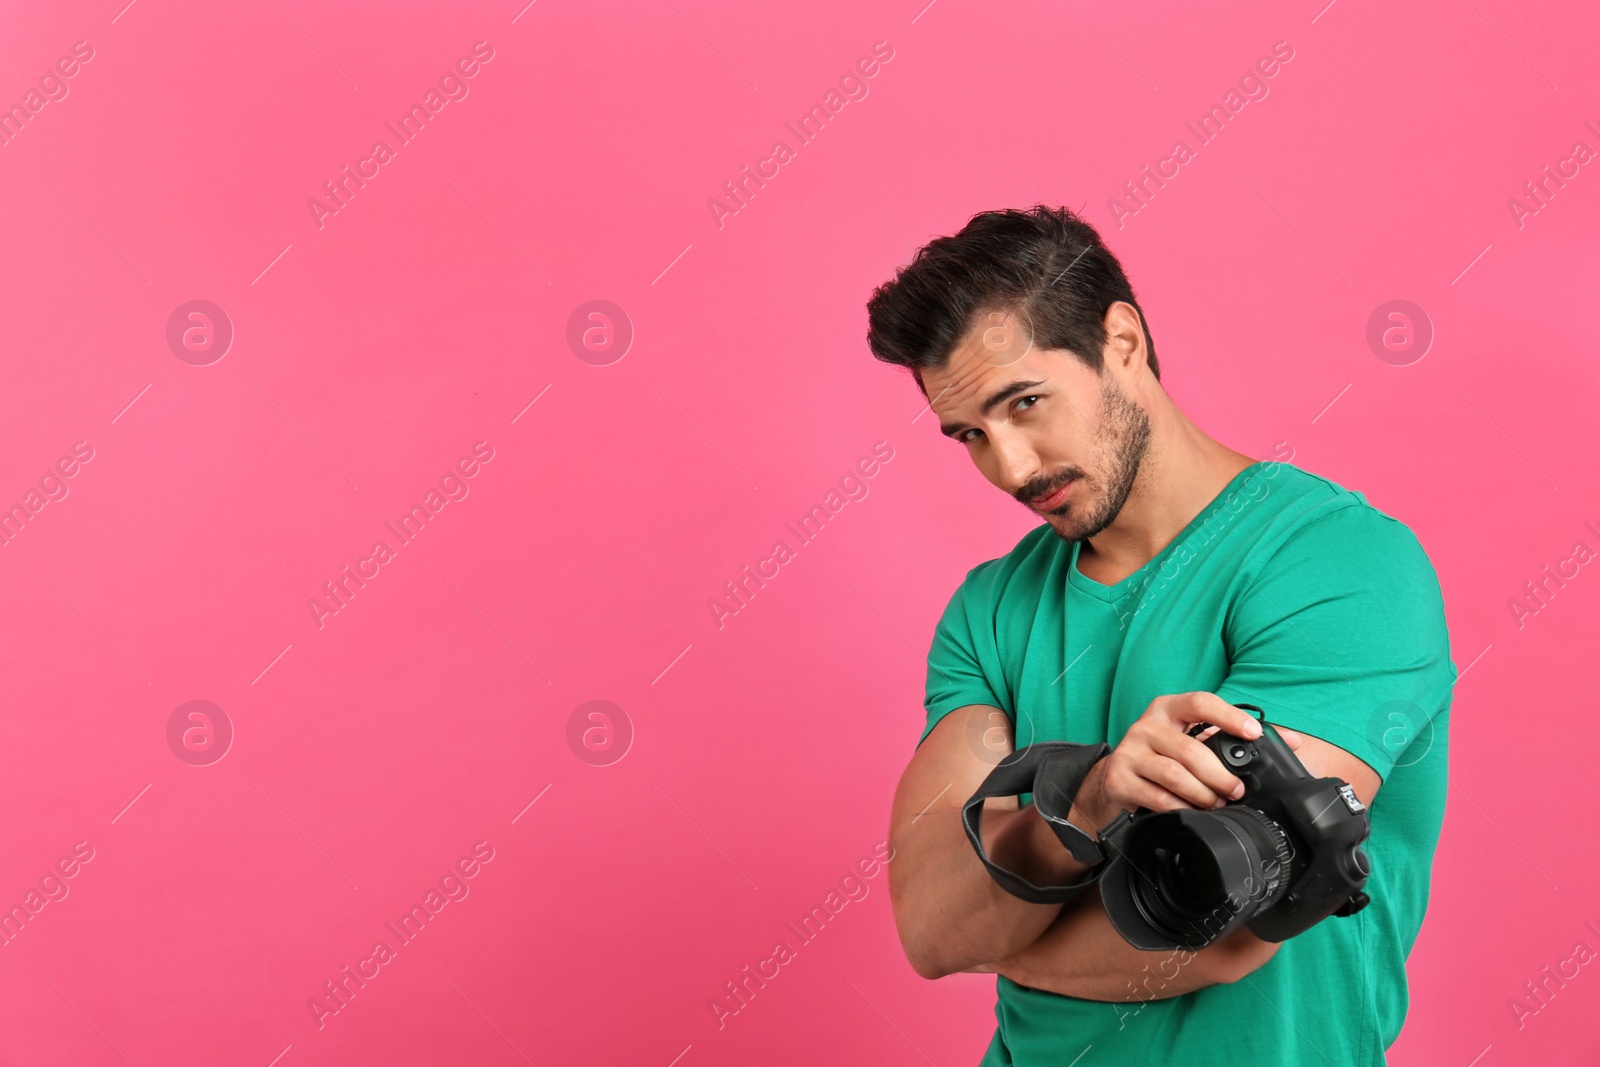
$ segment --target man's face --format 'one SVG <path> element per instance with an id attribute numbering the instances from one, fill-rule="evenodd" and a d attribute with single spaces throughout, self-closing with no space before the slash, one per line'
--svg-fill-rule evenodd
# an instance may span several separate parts
<path id="1" fill-rule="evenodd" d="M 1068 351 L 1034 348 L 1024 323 L 1004 311 L 983 314 L 941 370 L 922 372 L 923 387 L 945 434 L 963 445 L 986 478 L 1047 521 L 1064 541 L 1082 541 L 1097 534 L 1113 523 L 1128 497 L 1150 438 L 1150 423 L 1146 412 L 1128 397 L 1109 368 L 1098 375 Z"/>

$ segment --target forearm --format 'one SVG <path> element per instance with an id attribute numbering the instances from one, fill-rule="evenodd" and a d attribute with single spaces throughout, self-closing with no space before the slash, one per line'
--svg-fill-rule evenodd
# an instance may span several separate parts
<path id="1" fill-rule="evenodd" d="M 897 925 L 909 960 L 922 977 L 936 978 L 1012 956 L 1036 941 L 1062 910 L 1060 904 L 1034 904 L 1015 897 L 996 884 L 974 852 L 962 826 L 958 807 L 928 809 L 899 836 L 890 875 Z M 1072 884 L 1088 872 L 1072 858 L 1031 805 L 1019 810 L 985 809 L 980 829 L 990 860 L 1038 885 Z"/>
<path id="2" fill-rule="evenodd" d="M 1144 1001 L 1174 997 L 1214 984 L 1236 981 L 1265 964 L 1276 953 L 1277 944 L 1262 941 L 1244 927 L 1197 952 L 1181 951 L 1145 951 L 1133 948 L 1114 929 L 1097 892 L 1069 906 L 1034 942 L 1012 955 L 979 970 L 1002 974 L 1018 984 L 1059 994 L 1098 1001 Z"/>

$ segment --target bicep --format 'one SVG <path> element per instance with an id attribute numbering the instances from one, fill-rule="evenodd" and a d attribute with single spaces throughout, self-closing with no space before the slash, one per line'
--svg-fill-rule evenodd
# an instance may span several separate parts
<path id="1" fill-rule="evenodd" d="M 918 747 L 901 776 L 891 809 L 891 840 L 907 835 L 924 814 L 937 808 L 960 808 L 973 794 L 999 761 L 1014 750 L 1008 717 L 997 707 L 975 704 L 958 708 L 945 715 Z M 1014 810 L 1018 805 L 1016 796 L 991 798 L 985 802 L 985 810 Z"/>

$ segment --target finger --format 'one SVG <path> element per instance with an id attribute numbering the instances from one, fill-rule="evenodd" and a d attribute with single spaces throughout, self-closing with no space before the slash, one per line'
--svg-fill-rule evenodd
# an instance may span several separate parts
<path id="1" fill-rule="evenodd" d="M 1274 729 L 1283 739 L 1292 751 L 1298 751 L 1304 740 L 1304 735 L 1296 731 L 1274 724 Z"/>
<path id="2" fill-rule="evenodd" d="M 1179 695 L 1167 705 L 1168 717 L 1186 727 L 1196 723 L 1212 724 L 1235 736 L 1253 740 L 1261 736 L 1261 727 L 1255 713 L 1229 703 L 1214 693 L 1192 692 Z"/>
<path id="3" fill-rule="evenodd" d="M 1211 809 L 1219 806 L 1224 797 L 1204 783 L 1181 761 L 1165 756 L 1157 756 L 1137 769 L 1138 776 L 1156 786 L 1179 797 L 1188 805 L 1200 809 Z"/>
<path id="4" fill-rule="evenodd" d="M 1197 807 L 1163 787 L 1142 779 L 1130 792 L 1124 805 L 1130 810 L 1141 807 L 1154 811 L 1191 810 Z"/>
<path id="5" fill-rule="evenodd" d="M 1144 769 L 1164 763 L 1178 771 L 1183 769 L 1173 761 L 1145 752 L 1140 760 L 1121 758 L 1114 767 L 1110 765 L 1116 754 L 1105 761 L 1108 767 L 1101 784 L 1104 798 L 1110 808 L 1118 808 L 1130 811 L 1143 807 L 1156 811 L 1183 809 L 1210 809 L 1216 806 L 1214 794 L 1207 800 L 1207 790 L 1199 789 L 1197 804 L 1167 786 L 1161 779 L 1162 772 L 1158 768 L 1147 774 Z M 1171 775 L 1174 782 L 1178 780 L 1176 775 Z"/>
<path id="6" fill-rule="evenodd" d="M 1164 733 L 1151 739 L 1152 748 L 1160 754 L 1178 762 L 1196 779 L 1217 798 L 1236 799 L 1243 794 L 1243 782 L 1227 769 L 1217 755 L 1198 738 L 1179 733 Z M 1204 806 L 1213 806 L 1213 802 L 1207 802 Z M 1207 735 L 1216 732 L 1208 730 Z"/>

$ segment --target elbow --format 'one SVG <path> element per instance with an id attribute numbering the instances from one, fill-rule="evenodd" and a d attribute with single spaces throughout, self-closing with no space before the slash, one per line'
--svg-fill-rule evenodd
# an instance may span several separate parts
<path id="1" fill-rule="evenodd" d="M 929 930 L 897 924 L 897 930 L 905 957 L 914 972 L 921 978 L 932 981 L 963 971 L 966 967 L 964 961 L 952 955 L 947 937 L 936 930 Z"/>
<path id="2" fill-rule="evenodd" d="M 903 941 L 903 947 L 906 957 L 914 972 L 921 978 L 932 981 L 954 974 L 963 973 L 998 974 L 1002 961 L 985 962 L 980 958 L 963 959 L 951 958 L 948 954 L 940 956 L 925 950 L 918 951 Z"/>
<path id="3" fill-rule="evenodd" d="M 998 973 L 995 965 L 987 964 L 973 964 L 964 966 L 947 961 L 938 961 L 925 958 L 918 960 L 908 955 L 908 959 L 915 973 L 921 978 L 932 981 L 954 974 L 963 973 L 990 974 Z"/>
<path id="4" fill-rule="evenodd" d="M 904 956 L 914 972 L 923 979 L 935 980 L 954 972 L 956 968 L 949 966 L 947 960 L 941 958 L 937 948 L 945 940 L 935 931 L 926 929 L 926 924 L 917 921 L 917 910 L 905 898 L 902 886 L 894 880 L 891 873 L 890 896 L 895 925 Z"/>
<path id="5" fill-rule="evenodd" d="M 998 962 L 1016 949 L 1012 947 L 962 944 L 957 931 L 940 928 L 937 923 L 918 921 L 904 912 L 896 911 L 896 927 L 904 956 L 914 972 L 921 978 L 932 981 L 957 973 L 997 973 Z"/>
<path id="6" fill-rule="evenodd" d="M 950 961 L 938 958 L 936 954 L 930 951 L 914 939 L 908 939 L 902 934 L 902 947 L 907 960 L 914 972 L 921 978 L 932 981 L 956 972 L 959 968 L 951 965 Z"/>
<path id="7" fill-rule="evenodd" d="M 1262 967 L 1274 957 L 1279 947 L 1279 943 L 1263 941 L 1250 934 L 1238 946 L 1227 946 L 1234 950 L 1219 954 L 1210 961 L 1211 965 L 1208 969 L 1208 977 L 1216 984 L 1233 984 L 1243 980 Z"/>
<path id="8" fill-rule="evenodd" d="M 1255 966 L 1248 966 L 1237 959 L 1230 959 L 1210 969 L 1209 977 L 1212 984 L 1234 984 L 1242 980 L 1255 970 Z"/>

